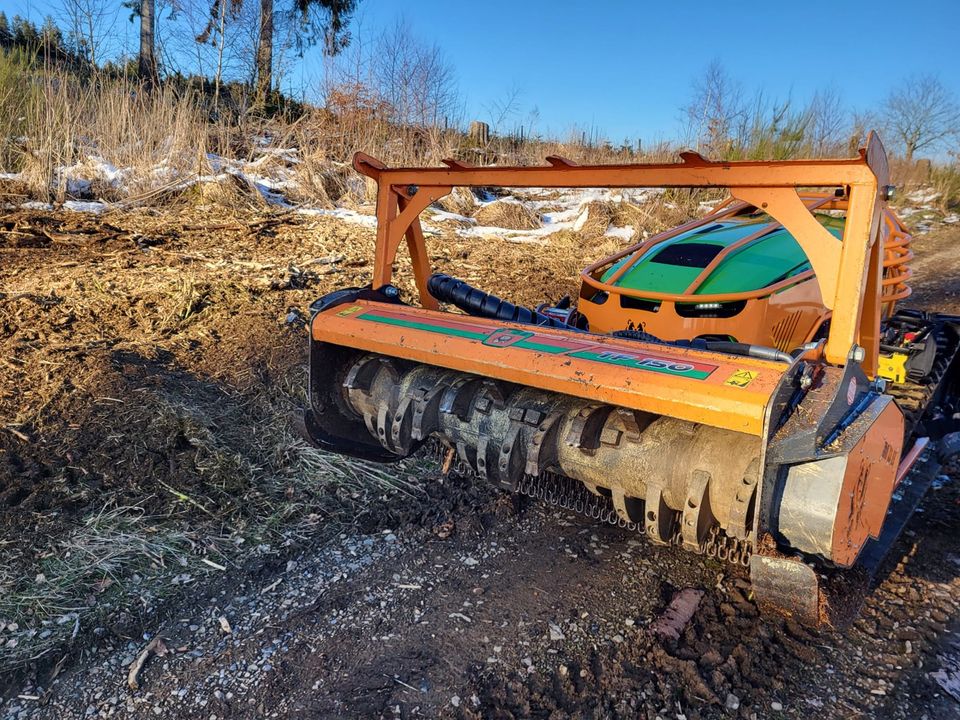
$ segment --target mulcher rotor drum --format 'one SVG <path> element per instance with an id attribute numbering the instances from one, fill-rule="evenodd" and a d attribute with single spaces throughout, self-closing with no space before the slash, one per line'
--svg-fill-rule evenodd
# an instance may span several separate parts
<path id="1" fill-rule="evenodd" d="M 652 540 L 667 542 L 679 520 L 684 545 L 698 549 L 715 523 L 732 537 L 746 539 L 752 527 L 755 490 L 760 470 L 760 440 L 754 436 L 676 419 L 607 405 L 537 389 L 522 387 L 432 366 L 412 364 L 368 353 L 352 359 L 342 385 L 344 404 L 363 419 L 366 428 L 384 450 L 405 458 L 432 436 L 442 439 L 479 476 L 513 488 L 526 476 L 554 471 L 580 481 L 595 492 L 610 495 L 619 514 L 627 521 L 641 523 Z"/>

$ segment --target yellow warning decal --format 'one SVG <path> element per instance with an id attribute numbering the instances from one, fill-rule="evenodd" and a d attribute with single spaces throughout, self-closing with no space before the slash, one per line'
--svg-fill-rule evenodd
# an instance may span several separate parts
<path id="1" fill-rule="evenodd" d="M 335 314 L 339 317 L 346 317 L 355 313 L 362 309 L 361 306 L 354 305 L 340 311 Z"/>
<path id="2" fill-rule="evenodd" d="M 745 388 L 751 384 L 759 375 L 759 371 L 739 369 L 728 378 L 724 383 L 725 385 L 742 388 Z"/>

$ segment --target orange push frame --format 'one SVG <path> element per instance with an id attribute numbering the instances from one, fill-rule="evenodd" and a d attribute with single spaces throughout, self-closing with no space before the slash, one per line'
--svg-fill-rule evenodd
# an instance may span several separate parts
<path id="1" fill-rule="evenodd" d="M 885 255 L 881 239 L 883 197 L 889 185 L 889 170 L 884 147 L 872 132 L 857 157 L 848 159 L 712 162 L 693 152 L 680 153 L 680 163 L 582 166 L 557 156 L 547 157 L 548 166 L 520 167 L 478 167 L 454 160 L 444 160 L 446 167 L 422 168 L 391 168 L 363 153 L 355 154 L 353 168 L 377 182 L 377 227 L 373 288 L 390 284 L 399 245 L 406 240 L 422 308 L 432 310 L 440 309 L 426 287 L 431 270 L 420 214 L 431 204 L 450 193 L 454 187 L 480 187 L 484 186 L 574 188 L 581 187 L 629 188 L 652 187 L 727 188 L 735 200 L 761 209 L 793 235 L 810 261 L 825 306 L 833 313 L 824 351 L 826 362 L 844 366 L 855 346 L 863 348 L 862 368 L 870 376 L 876 375 L 883 299 Z M 844 234 L 840 242 L 814 218 L 810 204 L 803 201 L 800 191 L 813 188 L 843 188 L 847 204 Z"/>

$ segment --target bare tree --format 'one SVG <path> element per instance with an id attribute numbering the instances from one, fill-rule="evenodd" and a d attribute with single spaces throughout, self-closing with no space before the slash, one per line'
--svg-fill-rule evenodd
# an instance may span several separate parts
<path id="1" fill-rule="evenodd" d="M 214 73 L 214 111 L 219 110 L 221 87 L 227 62 L 228 37 L 227 30 L 228 18 L 231 22 L 240 18 L 242 7 L 242 0 L 214 0 L 210 10 L 206 25 L 200 33 L 196 35 L 196 41 L 199 47 L 210 43 L 215 52 Z"/>
<path id="2" fill-rule="evenodd" d="M 842 146 L 845 117 L 841 96 L 835 87 L 831 86 L 815 93 L 807 109 L 808 116 L 808 129 L 814 155 L 818 157 L 822 157 L 836 153 Z"/>
<path id="3" fill-rule="evenodd" d="M 715 59 L 707 67 L 702 75 L 692 84 L 693 95 L 689 103 L 683 110 L 686 116 L 689 138 L 698 148 L 717 156 L 726 157 L 737 143 L 737 136 L 746 130 L 748 114 L 740 84 L 731 78 L 719 60 Z"/>
<path id="4" fill-rule="evenodd" d="M 514 83 L 507 88 L 502 96 L 494 99 L 484 108 L 488 114 L 491 126 L 498 132 L 502 132 L 502 127 L 506 121 L 515 117 L 520 111 L 522 92 L 520 86 Z"/>
<path id="5" fill-rule="evenodd" d="M 453 69 L 437 45 L 425 43 L 417 39 L 407 23 L 401 20 L 377 39 L 373 51 L 373 83 L 381 99 L 392 108 L 394 122 L 424 127 L 437 127 L 454 112 L 458 97 Z"/>
<path id="6" fill-rule="evenodd" d="M 883 105 L 883 118 L 886 125 L 903 147 L 906 161 L 911 163 L 916 152 L 926 149 L 937 149 L 947 139 L 958 134 L 960 130 L 960 110 L 952 93 L 944 87 L 937 77 L 929 74 L 910 78 L 889 94 Z"/>
<path id="7" fill-rule="evenodd" d="M 75 46 L 75 51 L 92 66 L 103 60 L 101 50 L 106 38 L 111 32 L 114 26 L 117 14 L 110 0 L 61 0 L 60 17 L 68 32 L 70 38 Z"/>

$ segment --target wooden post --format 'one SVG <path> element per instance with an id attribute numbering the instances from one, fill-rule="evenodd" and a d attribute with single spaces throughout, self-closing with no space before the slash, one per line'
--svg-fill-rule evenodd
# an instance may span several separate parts
<path id="1" fill-rule="evenodd" d="M 490 131 L 489 126 L 487 123 L 479 121 L 471 121 L 469 128 L 469 138 L 478 146 L 485 146 L 489 144 L 490 138 Z"/>

